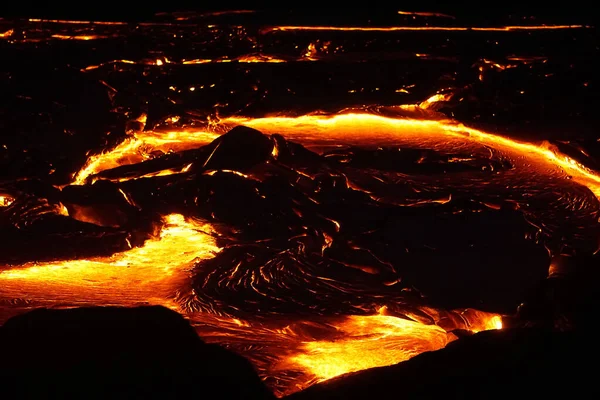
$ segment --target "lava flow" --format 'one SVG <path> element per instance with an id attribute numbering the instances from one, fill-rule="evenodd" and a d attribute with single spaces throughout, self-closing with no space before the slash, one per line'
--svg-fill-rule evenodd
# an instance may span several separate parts
<path id="1" fill-rule="evenodd" d="M 143 246 L 109 256 L 41 263 L 30 263 L 0 271 L 1 291 L 2 298 L 27 299 L 28 309 L 33 303 L 37 306 L 50 306 L 57 305 L 70 307 L 96 304 L 132 306 L 147 304 L 159 304 L 177 309 L 173 300 L 184 286 L 194 260 L 214 257 L 220 250 L 216 245 L 212 229 L 209 224 L 188 220 L 178 213 L 165 216 L 160 232 L 157 237 L 146 240 Z"/>
<path id="2" fill-rule="evenodd" d="M 526 25 L 515 17 L 492 26 L 473 24 L 443 13 L 395 11 L 381 22 L 319 21 L 264 18 L 248 24 L 238 22 L 260 13 L 245 10 L 223 13 L 161 13 L 153 21 L 135 23 L 53 19 L 0 20 L 0 46 L 8 55 L 0 73 L 0 85 L 5 90 L 0 155 L 4 175 L 0 181 L 0 325 L 13 316 L 38 308 L 163 305 L 184 315 L 204 342 L 218 344 L 246 357 L 275 396 L 282 397 L 345 374 L 395 364 L 477 333 L 536 321 L 567 326 L 571 321 L 526 303 L 541 292 L 540 283 L 571 270 L 564 257 L 599 253 L 600 177 L 592 157 L 600 153 L 596 138 L 545 132 L 542 140 L 525 139 L 516 132 L 535 118 L 583 119 L 595 82 L 595 64 L 577 55 L 595 32 L 586 24 Z M 578 102 L 550 104 L 565 76 L 577 87 L 568 93 Z M 421 18 L 436 18 L 439 23 L 416 25 Z M 558 43 L 577 49 L 562 55 Z M 498 124 L 498 131 L 474 128 Z"/>
<path id="3" fill-rule="evenodd" d="M 212 212 L 214 222 L 188 219 L 178 214 L 164 215 L 160 234 L 148 238 L 140 247 L 111 255 L 84 259 L 30 263 L 6 268 L 0 273 L 2 299 L 14 303 L 17 309 L 47 306 L 162 304 L 174 308 L 188 316 L 204 339 L 225 345 L 251 359 L 269 385 L 280 395 L 297 391 L 311 384 L 349 372 L 397 363 L 422 352 L 439 349 L 455 339 L 454 329 L 476 331 L 502 328 L 501 316 L 465 308 L 447 311 L 426 306 L 420 299 L 408 300 L 394 288 L 401 279 L 384 282 L 387 292 L 369 294 L 372 289 L 358 287 L 363 275 L 388 279 L 398 273 L 393 265 L 375 261 L 381 266 L 353 265 L 342 260 L 336 254 L 323 258 L 355 271 L 357 282 L 348 281 L 333 268 L 328 272 L 312 266 L 299 266 L 300 271 L 285 270 L 287 261 L 278 259 L 290 249 L 265 257 L 259 252 L 254 255 L 259 264 L 236 257 L 238 250 L 251 251 L 253 245 L 224 226 Z M 307 157 L 322 157 L 323 161 L 342 156 L 342 166 L 352 153 L 336 154 L 337 149 L 357 147 L 380 149 L 394 145 L 401 154 L 403 149 L 432 149 L 441 154 L 464 154 L 444 157 L 452 164 L 471 164 L 479 157 L 487 161 L 482 170 L 494 168 L 494 159 L 510 158 L 511 168 L 487 174 L 486 190 L 506 192 L 507 181 L 530 186 L 553 187 L 558 192 L 570 191 L 583 184 L 597 195 L 600 178 L 578 163 L 546 147 L 516 141 L 463 126 L 448 120 L 421 120 L 355 112 L 335 115 L 313 115 L 296 117 L 226 118 L 201 130 L 186 130 L 167 132 L 138 132 L 112 149 L 91 157 L 74 179 L 73 187 L 93 187 L 101 181 L 117 181 L 129 202 L 143 209 L 143 199 L 136 195 L 136 184 L 179 176 L 185 183 L 198 173 L 208 179 L 230 176 L 242 182 L 263 182 L 279 168 L 288 168 L 300 186 L 310 185 L 317 177 L 311 167 L 297 164 Z M 362 193 L 368 203 L 405 207 L 445 205 L 480 181 L 476 177 L 455 175 L 448 184 L 453 186 L 453 193 L 443 201 L 445 177 L 422 176 L 420 184 L 429 194 L 422 200 L 404 199 L 405 204 L 380 196 L 375 185 L 348 170 L 344 179 L 351 193 Z M 219 152 L 228 146 L 223 133 L 238 125 L 255 128 L 267 135 L 284 131 L 286 139 L 304 145 L 308 154 L 273 136 L 256 136 L 268 146 L 266 164 L 239 172 L 219 164 Z M 358 298 L 342 301 L 338 310 L 297 298 L 292 299 L 296 279 L 304 280 L 319 298 L 321 291 L 328 299 L 354 293 Z M 347 224 L 330 218 L 332 228 L 320 228 L 325 241 L 318 251 L 325 254 L 348 229 Z M 167 157 L 192 151 L 201 151 L 187 160 L 183 155 L 178 165 L 159 163 Z M 296 316 L 286 311 L 294 302 L 310 308 Z M 405 182 L 417 183 L 418 175 L 400 174 Z M 546 226 L 551 216 L 538 212 L 540 226 Z M 303 227 L 304 234 L 290 236 L 291 241 L 310 239 Z M 382 182 L 391 178 L 374 171 L 372 176 Z M 296 213 L 308 212 L 299 198 Z M 530 168 L 537 172 L 535 178 L 521 171 Z M 3 195 L 3 204 L 10 209 L 9 195 Z M 306 241 L 298 258 L 312 246 Z M 279 245 L 265 243 L 269 253 Z M 501 206 L 482 201 L 494 211 Z M 72 217 L 87 222 L 85 217 L 72 213 Z M 372 252 L 355 246 L 353 252 Z M 368 263 L 373 263 L 378 257 L 368 256 Z M 154 162 L 154 168 L 141 168 Z M 510 189 L 503 197 L 511 199 Z M 585 206 L 578 211 L 586 215 Z M 312 262 L 298 259 L 295 263 Z"/>
<path id="4" fill-rule="evenodd" d="M 586 28 L 586 26 L 580 25 L 528 25 L 520 26 L 517 25 L 513 26 L 491 27 L 469 27 L 447 26 L 429 26 L 425 27 L 419 26 L 395 26 L 381 27 L 359 26 L 276 26 L 264 29 L 263 33 L 267 33 L 277 31 L 333 31 L 378 32 L 416 31 L 471 31 L 494 32 L 524 31 L 537 30 L 575 29 Z"/>
<path id="5" fill-rule="evenodd" d="M 600 177 L 572 158 L 564 155 L 544 143 L 538 145 L 519 141 L 477 130 L 449 120 L 422 120 L 411 118 L 396 118 L 365 113 L 345 113 L 336 115 L 309 115 L 297 117 L 278 116 L 263 118 L 251 118 L 229 117 L 212 124 L 202 130 L 196 129 L 162 132 L 145 131 L 135 134 L 110 151 L 90 157 L 84 168 L 76 174 L 74 184 L 83 184 L 89 177 L 102 171 L 125 165 L 137 163 L 150 158 L 150 151 L 180 151 L 197 147 L 207 143 L 219 136 L 217 134 L 237 125 L 243 125 L 255 128 L 266 134 L 285 132 L 286 137 L 309 147 L 318 148 L 348 144 L 368 144 L 372 143 L 401 145 L 405 142 L 419 141 L 419 146 L 424 148 L 439 147 L 441 140 L 444 146 L 450 146 L 455 143 L 473 142 L 482 145 L 513 152 L 516 157 L 527 157 L 527 161 L 533 161 L 562 169 L 577 182 L 589 188 L 596 196 L 600 197 Z M 164 175 L 186 171 L 162 171 Z"/>

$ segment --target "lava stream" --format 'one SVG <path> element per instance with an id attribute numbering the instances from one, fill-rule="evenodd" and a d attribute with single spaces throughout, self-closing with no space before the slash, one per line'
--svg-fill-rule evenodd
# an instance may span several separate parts
<path id="1" fill-rule="evenodd" d="M 26 299 L 26 309 L 41 307 L 71 307 L 89 305 L 106 305 L 133 306 L 147 304 L 158 304 L 186 313 L 176 300 L 182 289 L 188 287 L 187 282 L 195 261 L 214 257 L 221 250 L 216 244 L 214 232 L 209 224 L 188 220 L 178 213 L 164 217 L 164 225 L 158 237 L 146 241 L 143 246 L 110 256 L 85 259 L 28 264 L 0 271 L 0 301 Z M 307 336 L 302 330 L 289 325 L 282 328 L 271 328 L 263 321 L 241 321 L 235 317 L 190 313 L 189 317 L 205 340 L 239 348 L 240 343 L 250 347 L 259 342 L 272 344 L 270 350 L 271 364 L 250 358 L 265 379 L 272 378 L 289 383 L 274 385 L 275 393 L 280 396 L 303 389 L 314 383 L 359 370 L 398 363 L 423 352 L 438 350 L 457 337 L 438 326 L 386 315 L 356 316 L 321 319 L 321 329 L 328 332 L 320 337 Z M 473 320 L 473 331 L 501 328 L 500 316 L 494 314 L 478 312 Z M 298 320 L 295 325 L 315 322 Z M 243 347 L 237 350 L 243 354 L 247 353 Z"/>
<path id="2" fill-rule="evenodd" d="M 232 315 L 222 315 L 216 306 L 213 314 L 189 312 L 188 316 L 205 340 L 223 344 L 249 357 L 266 380 L 273 380 L 277 395 L 289 394 L 316 382 L 354 371 L 397 363 L 422 352 L 439 349 L 457 338 L 442 326 L 380 314 L 374 315 L 303 318 L 287 323 L 260 320 L 241 320 Z M 518 163 L 517 168 L 531 167 L 538 171 L 563 171 L 551 179 L 575 182 L 588 188 L 599 198 L 600 194 L 600 177 L 580 164 L 543 144 L 524 143 L 464 126 L 451 120 L 402 118 L 356 112 L 331 115 L 282 116 L 261 118 L 230 117 L 199 130 L 172 130 L 166 133 L 148 131 L 138 132 L 111 150 L 91 157 L 74 178 L 73 184 L 82 185 L 94 180 L 94 174 L 120 166 L 139 163 L 152 158 L 153 154 L 193 149 L 209 143 L 222 133 L 237 125 L 246 125 L 267 134 L 284 133 L 286 138 L 317 150 L 348 144 L 366 146 L 391 144 L 416 146 L 425 149 L 451 149 L 458 146 L 465 150 L 491 148 L 507 154 Z M 147 240 L 143 246 L 110 256 L 90 259 L 29 264 L 0 271 L 0 298 L 4 301 L 27 299 L 26 308 L 50 306 L 162 304 L 184 313 L 189 311 L 177 301 L 183 291 L 191 292 L 188 279 L 195 261 L 212 258 L 220 252 L 211 224 L 186 219 L 180 214 L 167 215 L 160 236 Z M 469 330 L 501 329 L 501 318 L 496 314 L 476 312 Z M 318 325 L 320 334 L 309 334 L 299 326 L 308 323 Z M 253 347 L 261 341 L 265 350 L 262 356 L 253 355 Z M 186 170 L 165 170 L 156 175 L 181 174 Z M 276 146 L 272 156 L 277 157 Z"/>
<path id="3" fill-rule="evenodd" d="M 61 261 L 33 263 L 7 269 L 0 270 L 0 299 L 26 299 L 28 307 L 53 306 L 112 305 L 133 306 L 147 304 L 158 304 L 177 309 L 174 300 L 178 291 L 184 286 L 194 260 L 212 258 L 219 252 L 210 224 L 185 219 L 180 214 L 172 214 L 164 217 L 164 224 L 158 237 L 147 240 L 143 246 L 109 256 Z"/>
<path id="4" fill-rule="evenodd" d="M 513 26 L 487 27 L 449 26 L 429 26 L 425 27 L 419 26 L 392 26 L 382 27 L 360 26 L 275 26 L 263 29 L 263 33 L 282 31 L 348 31 L 371 32 L 387 32 L 410 31 L 461 31 L 465 32 L 472 31 L 497 32 L 531 31 L 542 30 L 575 29 L 588 28 L 583 25 L 515 25 Z"/>
<path id="5" fill-rule="evenodd" d="M 538 144 L 522 142 L 468 127 L 451 120 L 427 120 L 408 118 L 398 118 L 366 113 L 346 113 L 333 115 L 306 115 L 297 117 L 281 116 L 258 118 L 232 117 L 226 118 L 201 130 L 187 130 L 171 131 L 162 133 L 150 131 L 138 133 L 123 142 L 111 151 L 90 157 L 87 163 L 75 176 L 73 184 L 84 184 L 87 178 L 102 171 L 124 165 L 137 163 L 149 158 L 150 151 L 157 150 L 164 152 L 192 149 L 207 144 L 218 136 L 218 132 L 224 132 L 236 125 L 245 125 L 256 129 L 266 134 L 285 132 L 287 138 L 311 148 L 344 144 L 360 144 L 364 145 L 373 143 L 398 144 L 417 141 L 425 148 L 450 147 L 453 143 L 470 142 L 502 150 L 531 162 L 564 170 L 576 182 L 589 188 L 596 196 L 600 198 L 600 177 L 573 159 L 560 153 L 544 143 Z M 179 171 L 171 171 L 164 174 L 176 173 Z"/>

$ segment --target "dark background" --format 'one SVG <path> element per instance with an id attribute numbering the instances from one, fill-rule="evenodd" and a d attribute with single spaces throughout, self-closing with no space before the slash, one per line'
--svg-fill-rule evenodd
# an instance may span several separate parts
<path id="1" fill-rule="evenodd" d="M 440 12 L 453 15 L 462 21 L 482 24 L 500 22 L 509 18 L 513 20 L 527 18 L 529 23 L 580 23 L 593 24 L 595 19 L 592 6 L 582 1 L 557 2 L 555 6 L 552 2 L 492 2 L 488 1 L 450 2 L 434 1 L 422 2 L 414 1 L 394 2 L 394 6 L 374 3 L 365 3 L 359 8 L 348 2 L 333 3 L 279 2 L 274 5 L 267 2 L 195 1 L 132 2 L 109 0 L 110 1 L 48 2 L 44 4 L 34 4 L 22 1 L 3 2 L 0 6 L 0 18 L 36 18 L 137 21 L 154 19 L 157 12 L 191 11 L 202 12 L 229 10 L 257 10 L 263 15 L 277 16 L 281 18 L 325 20 L 349 22 L 353 20 L 364 22 L 370 20 L 370 24 L 402 22 L 396 11 Z"/>

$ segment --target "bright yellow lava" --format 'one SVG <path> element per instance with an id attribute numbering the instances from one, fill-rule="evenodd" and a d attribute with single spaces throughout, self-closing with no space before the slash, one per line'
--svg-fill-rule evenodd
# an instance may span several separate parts
<path id="1" fill-rule="evenodd" d="M 469 141 L 505 151 L 533 162 L 561 168 L 576 182 L 589 188 L 600 199 L 600 177 L 573 159 L 552 149 L 545 143 L 537 144 L 522 142 L 468 127 L 451 120 L 428 120 L 405 118 L 395 118 L 379 115 L 363 113 L 347 113 L 332 115 L 307 115 L 295 117 L 280 116 L 260 118 L 231 117 L 222 119 L 219 123 L 200 130 L 188 130 L 164 132 L 141 132 L 123 142 L 111 151 L 91 157 L 85 167 L 75 175 L 74 184 L 83 184 L 90 175 L 119 166 L 137 163 L 151 158 L 150 152 L 158 150 L 165 152 L 192 149 L 208 143 L 219 136 L 217 132 L 223 132 L 236 125 L 243 125 L 254 128 L 266 134 L 281 133 L 288 139 L 307 145 L 317 143 L 354 144 L 385 143 L 394 144 L 417 140 L 434 148 L 439 147 L 440 141 L 452 139 L 460 141 Z M 164 175 L 181 172 L 169 170 L 160 174 Z"/>
<path id="2" fill-rule="evenodd" d="M 246 125 L 267 134 L 279 133 L 288 139 L 310 147 L 345 145 L 417 144 L 426 148 L 450 149 L 465 143 L 484 145 L 520 159 L 521 167 L 562 169 L 574 181 L 589 188 L 595 195 L 600 197 L 600 177 L 572 159 L 543 144 L 524 143 L 464 126 L 451 120 L 403 118 L 356 112 L 333 115 L 282 116 L 259 118 L 230 117 L 197 131 L 149 132 L 137 133 L 110 151 L 92 157 L 75 178 L 75 184 L 84 184 L 87 178 L 101 171 L 150 159 L 158 152 L 180 151 L 204 146 L 235 125 Z M 144 245 L 109 257 L 31 264 L 0 271 L 0 297 L 7 299 L 25 298 L 41 304 L 57 304 L 136 305 L 146 303 L 165 305 L 183 311 L 175 305 L 176 292 L 189 284 L 189 273 L 193 260 L 212 258 L 219 251 L 210 225 L 175 215 L 168 215 L 159 237 L 147 240 Z M 456 314 L 455 319 L 446 324 L 432 325 L 387 315 L 350 316 L 334 325 L 336 333 L 333 337 L 306 340 L 283 332 L 271 331 L 265 339 L 272 343 L 289 343 L 285 353 L 275 349 L 271 355 L 280 359 L 277 368 L 300 371 L 303 375 L 295 380 L 287 393 L 320 381 L 354 371 L 397 363 L 420 353 L 442 348 L 456 337 L 448 331 L 457 327 L 456 322 L 465 324 L 461 328 L 474 332 L 502 328 L 502 319 L 498 315 L 472 311 L 468 314 Z M 254 331 L 261 324 L 243 320 L 239 328 Z M 155 174 L 180 173 L 184 170 L 165 170 Z M 0 202 L 6 206 L 12 200 L 3 196 Z M 278 376 L 271 371 L 263 374 Z M 276 147 L 272 153 L 277 157 Z"/>
<path id="3" fill-rule="evenodd" d="M 400 15 L 414 16 L 427 17 L 434 17 L 449 18 L 454 19 L 454 17 L 450 15 L 441 13 L 431 12 L 424 12 L 404 11 L 398 11 L 397 13 Z"/>
<path id="4" fill-rule="evenodd" d="M 15 30 L 11 29 L 4 32 L 0 33 L 0 38 L 9 38 L 13 35 L 14 31 Z"/>
<path id="5" fill-rule="evenodd" d="M 328 341 L 312 341 L 304 343 L 301 347 L 302 353 L 289 358 L 287 361 L 309 371 L 320 381 L 326 380 L 344 374 L 370 368 L 391 365 L 407 360 L 423 352 L 437 350 L 444 347 L 457 337 L 435 325 L 426 325 L 416 322 L 391 316 L 379 315 L 371 316 L 351 316 L 335 327 L 340 333 L 340 339 Z"/>
<path id="6" fill-rule="evenodd" d="M 24 298 L 40 300 L 46 300 L 95 304 L 111 304 L 130 305 L 142 303 L 162 304 L 172 307 L 171 300 L 180 285 L 187 277 L 193 260 L 213 258 L 220 250 L 217 246 L 209 224 L 184 219 L 182 215 L 172 214 L 165 217 L 165 223 L 158 237 L 146 241 L 143 246 L 106 257 L 28 264 L 15 268 L 0 271 L 0 292 L 3 297 Z"/>
<path id="7" fill-rule="evenodd" d="M 519 25 L 515 26 L 487 27 L 470 27 L 430 26 L 425 27 L 419 26 L 394 26 L 382 27 L 360 26 L 275 26 L 267 28 L 262 31 L 264 33 L 275 31 L 351 31 L 374 32 L 418 31 L 480 31 L 497 32 L 518 31 L 541 30 L 573 29 L 582 28 L 587 28 L 587 26 L 581 25 Z"/>
<path id="8" fill-rule="evenodd" d="M 482 330 L 490 330 L 494 329 L 498 330 L 503 328 L 503 324 L 502 319 L 499 315 L 496 315 L 489 319 Z"/>
<path id="9" fill-rule="evenodd" d="M 10 205 L 15 200 L 10 196 L 4 195 L 0 195 L 0 207 L 6 207 Z"/>
<path id="10" fill-rule="evenodd" d="M 96 155 L 90 157 L 84 167 L 76 174 L 73 184 L 79 185 L 84 184 L 89 176 L 99 172 L 120 166 L 138 163 L 152 158 L 152 152 L 159 151 L 164 153 L 171 152 L 175 152 L 198 147 L 209 143 L 219 136 L 213 132 L 203 131 L 181 131 L 159 132 L 146 131 L 137 133 L 126 139 L 112 150 Z"/>
<path id="11" fill-rule="evenodd" d="M 424 352 L 439 350 L 458 338 L 450 331 L 456 329 L 468 330 L 474 333 L 486 330 L 502 329 L 502 319 L 500 315 L 472 309 L 441 312 L 446 318 L 450 317 L 453 321 L 447 319 L 443 326 L 423 323 L 408 319 L 387 315 L 387 306 L 379 307 L 378 315 L 346 317 L 342 322 L 331 324 L 337 333 L 326 340 L 322 339 L 304 341 L 298 345 L 296 351 L 275 368 L 284 368 L 303 371 L 307 376 L 302 380 L 298 380 L 293 391 L 301 390 L 313 384 L 345 374 L 371 368 L 392 365 L 409 359 Z M 442 316 L 434 309 L 424 308 L 436 320 Z M 280 394 L 283 395 L 293 393 L 289 391 Z"/>
<path id="12" fill-rule="evenodd" d="M 302 143 L 314 141 L 333 142 L 340 144 L 365 143 L 398 143 L 403 140 L 418 140 L 435 148 L 439 146 L 440 139 L 451 138 L 482 144 L 526 158 L 533 162 L 550 164 L 563 169 L 574 181 L 589 188 L 600 199 L 600 177 L 573 159 L 552 149 L 545 143 L 535 144 L 518 141 L 465 126 L 452 120 L 424 120 L 386 117 L 379 115 L 360 113 L 349 113 L 333 115 L 310 115 L 295 117 L 239 118 L 230 118 L 222 120 L 223 124 L 244 125 L 254 128 L 266 134 L 281 133 L 287 138 Z"/>
<path id="13" fill-rule="evenodd" d="M 221 63 L 233 62 L 234 61 L 242 63 L 285 63 L 287 60 L 268 55 L 260 54 L 250 54 L 246 55 L 243 55 L 234 59 L 201 59 L 185 60 L 181 63 L 185 65 L 194 64 Z"/>
<path id="14" fill-rule="evenodd" d="M 53 34 L 51 37 L 55 39 L 70 40 L 81 40 L 85 41 L 90 40 L 105 39 L 109 37 L 110 36 L 94 35 L 71 35 Z"/>

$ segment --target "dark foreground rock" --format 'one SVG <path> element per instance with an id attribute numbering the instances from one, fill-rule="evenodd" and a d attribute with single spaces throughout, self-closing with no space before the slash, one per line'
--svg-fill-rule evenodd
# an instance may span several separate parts
<path id="1" fill-rule="evenodd" d="M 398 399 L 454 399 L 567 398 L 598 398 L 600 390 L 596 382 L 596 362 L 599 353 L 593 335 L 572 332 L 560 333 L 531 328 L 500 331 L 489 331 L 461 339 L 441 350 L 420 355 L 408 361 L 392 366 L 373 369 L 334 379 L 287 397 L 288 400 L 359 399 L 379 400 Z"/>
<path id="2" fill-rule="evenodd" d="M 8 320 L 0 329 L 0 398 L 5 399 L 190 399 L 269 399 L 273 397 L 263 385 L 250 364 L 245 359 L 218 346 L 203 343 L 185 319 L 178 314 L 163 307 L 143 307 L 134 309 L 105 307 L 64 310 L 37 310 Z"/>

